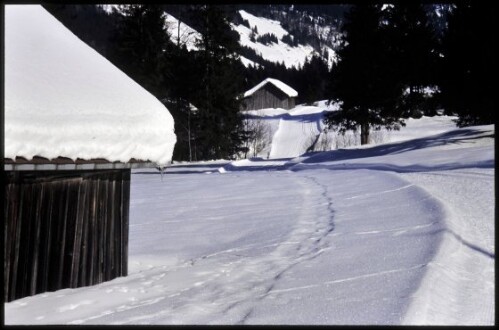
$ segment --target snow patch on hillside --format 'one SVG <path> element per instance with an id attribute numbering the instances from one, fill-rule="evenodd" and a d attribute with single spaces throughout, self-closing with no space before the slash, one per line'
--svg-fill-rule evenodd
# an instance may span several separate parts
<path id="1" fill-rule="evenodd" d="M 260 67 L 260 64 L 256 63 L 255 62 L 248 59 L 242 56 L 239 56 L 240 60 L 245 67 L 253 66 L 254 67 Z"/>
<path id="2" fill-rule="evenodd" d="M 173 16 L 165 12 L 165 21 L 166 27 L 172 41 L 176 44 L 185 45 L 188 51 L 194 50 L 198 50 L 196 42 L 202 38 L 201 34 L 186 24 L 180 21 Z"/>
<path id="3" fill-rule="evenodd" d="M 288 33 L 283 27 L 282 29 L 281 23 L 277 21 L 255 16 L 243 10 L 239 10 L 240 15 L 243 19 L 248 21 L 251 28 L 256 27 L 258 31 L 258 35 L 269 34 L 274 34 L 278 39 L 282 39 L 283 36 L 288 35 Z"/>
<path id="4" fill-rule="evenodd" d="M 317 53 L 311 45 L 300 45 L 293 47 L 281 41 L 282 37 L 289 34 L 286 30 L 282 28 L 280 22 L 273 20 L 255 16 L 243 10 L 239 10 L 242 18 L 248 21 L 251 28 L 257 28 L 256 38 L 265 34 L 274 34 L 278 39 L 277 43 L 272 42 L 268 46 L 256 41 L 251 41 L 250 36 L 253 30 L 243 25 L 235 25 L 231 23 L 232 28 L 240 34 L 240 45 L 254 49 L 260 56 L 266 60 L 277 63 L 283 63 L 287 68 L 298 67 L 303 65 L 307 59 L 309 60 L 313 55 Z M 333 49 L 327 47 L 329 54 L 328 63 L 331 67 L 336 60 L 336 56 Z"/>

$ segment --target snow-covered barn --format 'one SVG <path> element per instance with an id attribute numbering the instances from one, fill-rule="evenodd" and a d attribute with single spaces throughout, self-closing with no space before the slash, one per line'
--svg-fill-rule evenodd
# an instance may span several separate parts
<path id="1" fill-rule="evenodd" d="M 127 274 L 128 240 L 128 220 L 131 167 L 166 166 L 170 163 L 176 139 L 173 118 L 161 102 L 72 33 L 40 5 L 5 5 L 5 134 L 4 175 L 5 207 L 3 216 L 5 233 L 4 250 L 4 302 L 47 291 L 91 285 Z"/>
<path id="2" fill-rule="evenodd" d="M 271 78 L 267 78 L 249 90 L 244 93 L 241 109 L 244 110 L 256 110 L 268 108 L 282 108 L 288 110 L 295 107 L 295 99 L 298 95 L 297 91 L 286 84 L 276 79 Z"/>

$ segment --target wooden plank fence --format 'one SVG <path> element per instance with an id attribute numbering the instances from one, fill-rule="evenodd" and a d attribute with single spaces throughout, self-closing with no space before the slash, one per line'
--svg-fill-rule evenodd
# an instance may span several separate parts
<path id="1" fill-rule="evenodd" d="M 130 194 L 130 169 L 125 169 L 113 170 L 75 171 L 6 171 L 4 223 L 5 232 L 4 241 L 4 301 L 9 301 L 44 292 L 92 285 L 118 277 L 127 275 L 129 198 Z"/>

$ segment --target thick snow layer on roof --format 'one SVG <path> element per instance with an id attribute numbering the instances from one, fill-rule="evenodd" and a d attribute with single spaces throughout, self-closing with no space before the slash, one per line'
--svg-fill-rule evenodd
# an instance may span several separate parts
<path id="1" fill-rule="evenodd" d="M 272 83 L 275 86 L 281 90 L 290 97 L 296 97 L 298 94 L 298 92 L 289 86 L 282 82 L 276 79 L 270 78 L 266 78 L 266 79 L 251 89 L 247 91 L 244 93 L 244 97 L 246 97 L 250 96 L 259 89 L 268 83 Z"/>
<path id="2" fill-rule="evenodd" d="M 164 105 L 143 88 L 90 47 L 79 39 L 39 5 L 6 5 L 5 12 L 5 158 L 24 157 L 28 159 L 38 156 L 50 159 L 60 157 L 89 159 L 104 158 L 110 161 L 126 162 L 133 158 L 165 165 L 170 162 L 176 140 L 173 118 Z"/>

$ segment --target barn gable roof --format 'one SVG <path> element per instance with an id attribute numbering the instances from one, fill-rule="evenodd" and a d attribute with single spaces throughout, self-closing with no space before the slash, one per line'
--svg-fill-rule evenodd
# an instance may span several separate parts
<path id="1" fill-rule="evenodd" d="M 90 160 L 103 159 L 109 162 L 129 162 L 133 159 L 148 161 L 164 166 L 170 162 L 176 140 L 173 118 L 164 105 L 148 92 L 93 49 L 79 39 L 40 5 L 5 5 L 5 158 L 15 160 L 24 158 L 30 161 L 36 158 L 52 161 L 62 158 Z"/>
<path id="2" fill-rule="evenodd" d="M 267 78 L 254 87 L 244 93 L 244 97 L 248 97 L 250 96 L 265 85 L 269 83 L 273 84 L 276 87 L 290 97 L 296 97 L 298 94 L 298 92 L 289 86 L 282 82 L 276 79 L 271 78 Z"/>

